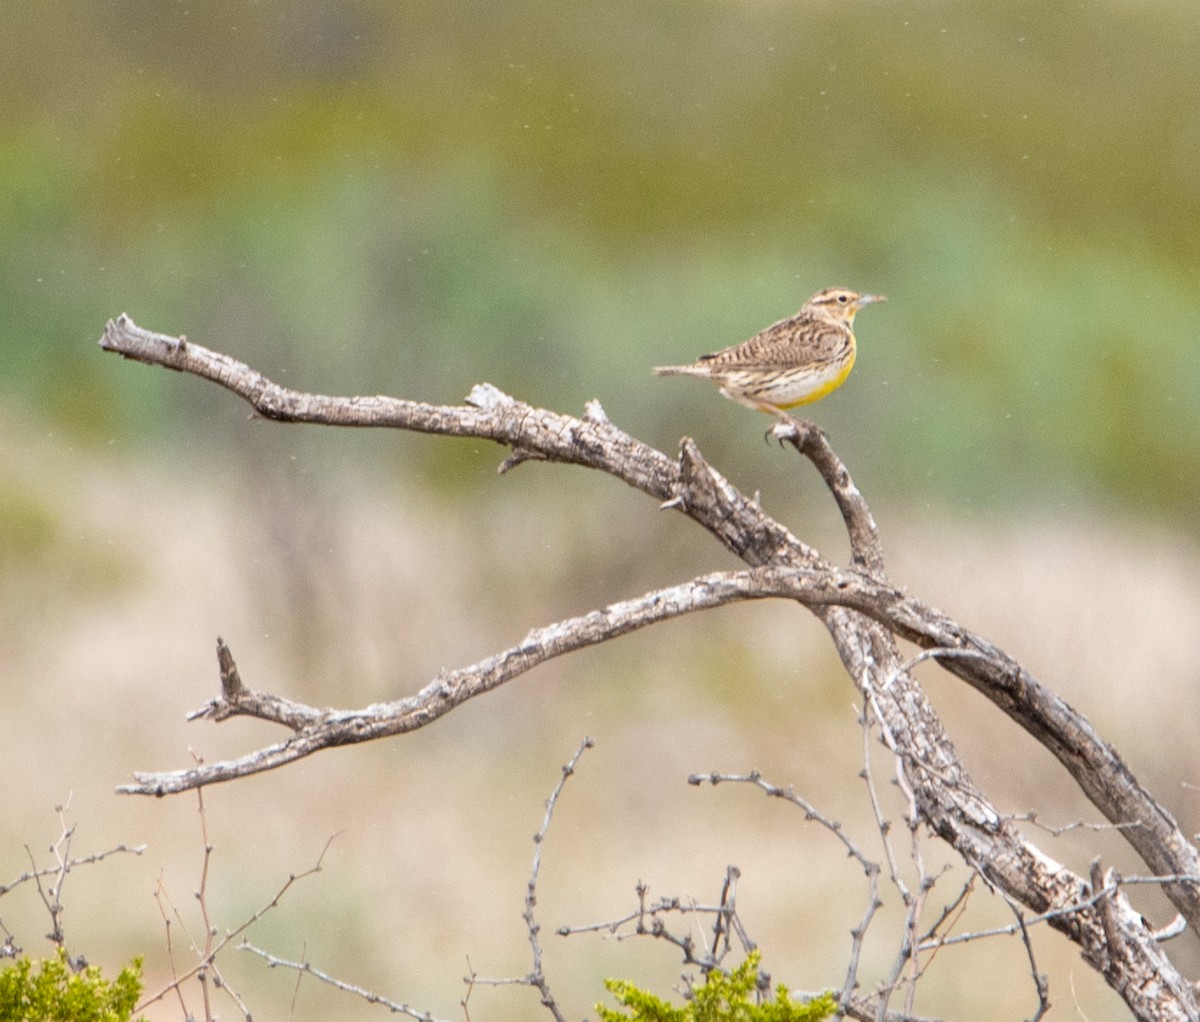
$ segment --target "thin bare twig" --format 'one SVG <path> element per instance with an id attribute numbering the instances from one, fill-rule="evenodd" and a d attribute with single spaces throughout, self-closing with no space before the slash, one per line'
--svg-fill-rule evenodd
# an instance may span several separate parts
<path id="1" fill-rule="evenodd" d="M 726 873 L 720 897 L 721 911 L 715 915 L 710 955 L 717 960 L 723 959 L 732 949 L 731 939 L 736 932 L 744 948 L 751 949 L 755 946 L 742 926 L 736 910 L 736 900 L 737 882 L 742 874 L 736 866 L 731 865 L 726 867 Z M 764 981 L 759 984 L 760 988 L 765 988 L 770 979 L 764 977 Z"/>
<path id="2" fill-rule="evenodd" d="M 881 871 L 880 865 L 866 856 L 847 833 L 841 823 L 827 816 L 790 786 L 783 788 L 770 783 L 756 769 L 745 775 L 713 773 L 688 775 L 688 784 L 708 783 L 714 786 L 721 783 L 753 784 L 769 796 L 792 803 L 803 811 L 807 820 L 816 822 L 837 838 L 849 855 L 860 865 L 868 882 L 867 902 L 862 919 L 851 931 L 851 945 L 846 979 L 841 992 L 842 1005 L 852 996 L 858 985 L 857 972 L 866 932 L 875 914 L 882 904 L 879 895 L 878 879 Z"/>
<path id="3" fill-rule="evenodd" d="M 215 970 L 213 950 L 216 931 L 212 924 L 208 909 L 207 894 L 207 885 L 213 850 L 208 834 L 207 823 L 203 794 L 203 789 L 197 789 L 197 807 L 202 843 L 202 862 L 200 884 L 196 897 L 199 907 L 204 930 L 202 961 L 210 963 Z M 206 1022 L 212 1018 L 208 978 L 208 964 L 199 970 L 197 977 L 201 990 Z M 200 757 L 192 754 L 197 766 L 202 765 L 203 761 Z"/>
<path id="4" fill-rule="evenodd" d="M 289 1018 L 294 1018 L 297 1005 L 299 1000 L 300 988 L 304 973 L 298 970 L 296 977 L 291 1000 L 289 1007 Z M 306 960 L 307 956 L 307 940 L 302 944 L 301 951 L 301 956 L 302 960 Z"/>
<path id="5" fill-rule="evenodd" d="M 164 923 L 167 955 L 173 982 L 171 985 L 183 1017 L 188 1020 L 193 1017 L 186 1004 L 176 961 L 172 931 L 172 918 L 178 920 L 183 931 L 192 947 L 197 946 L 187 931 L 186 923 L 178 910 L 171 901 L 169 892 L 160 873 L 155 890 L 155 899 Z"/>
<path id="6" fill-rule="evenodd" d="M 526 924 L 533 957 L 533 968 L 526 981 L 538 990 L 541 996 L 541 1002 L 551 1013 L 557 1022 L 567 1022 L 552 993 L 542 967 L 542 951 L 539 939 L 540 925 L 536 922 L 537 886 L 540 871 L 542 850 L 560 796 L 567 781 L 573 774 L 583 753 L 594 746 L 593 738 L 585 737 L 571 759 L 562 769 L 562 775 L 546 802 L 545 813 L 542 824 L 534 838 L 535 849 L 526 894 L 523 918 Z"/>
<path id="7" fill-rule="evenodd" d="M 953 900 L 944 906 L 938 917 L 919 939 L 919 944 L 923 950 L 930 942 L 937 938 L 943 926 L 948 924 L 948 929 L 953 927 L 965 912 L 970 896 L 974 891 L 978 874 L 972 871 Z M 936 955 L 936 947 L 929 959 Z"/>
<path id="8" fill-rule="evenodd" d="M 526 891 L 523 915 L 533 955 L 533 970 L 524 977 L 492 978 L 480 977 L 472 971 L 463 981 L 470 987 L 479 984 L 492 986 L 525 985 L 537 988 L 541 997 L 541 1002 L 551 1013 L 557 1022 L 565 1022 L 565 1018 L 551 991 L 542 967 L 542 950 L 539 938 L 540 928 L 535 915 L 537 885 L 541 863 L 541 852 L 559 798 L 568 779 L 573 775 L 583 753 L 594 746 L 594 740 L 586 736 L 571 759 L 562 769 L 562 774 L 547 800 L 542 824 L 534 837 L 535 850 Z"/>
<path id="9" fill-rule="evenodd" d="M 1037 1010 L 1029 1022 L 1037 1022 L 1046 1015 L 1050 1008 L 1048 979 L 1039 969 L 1028 928 L 1026 927 L 1023 915 L 1019 907 L 1013 904 L 1010 899 L 1009 903 L 1020 929 L 1022 943 L 1026 952 L 1034 985 L 1038 1000 Z"/>
<path id="10" fill-rule="evenodd" d="M 146 844 L 132 846 L 121 844 L 102 851 L 69 859 L 65 864 L 68 872 L 81 866 L 97 863 L 117 854 L 131 854 L 139 856 L 145 852 Z M 0 884 L 0 898 L 24 883 L 59 873 L 62 867 L 58 863 L 51 867 L 39 867 L 17 875 L 14 879 L 4 884 Z"/>
<path id="11" fill-rule="evenodd" d="M 78 867 L 99 863 L 118 853 L 141 855 L 147 846 L 127 846 L 123 844 L 98 852 L 82 856 L 72 856 L 71 851 L 77 824 L 68 821 L 72 801 L 69 796 L 65 803 L 53 807 L 58 821 L 59 833 L 48 849 L 54 860 L 53 866 L 38 866 L 36 857 L 28 845 L 24 846 L 31 868 L 0 887 L 0 898 L 27 883 L 33 883 L 42 904 L 50 918 L 51 928 L 46 938 L 67 954 L 68 965 L 77 972 L 87 966 L 86 957 L 67 953 L 65 931 L 63 923 L 64 907 L 63 896 L 67 879 Z M 3 935 L 0 945 L 0 960 L 7 958 L 15 959 L 25 952 L 14 935 L 0 921 L 0 931 Z M 48 884 L 42 881 L 50 877 Z"/>
<path id="12" fill-rule="evenodd" d="M 1036 811 L 1030 810 L 1022 813 L 1009 815 L 1007 818 L 1013 822 L 1027 822 L 1052 835 L 1057 836 L 1077 830 L 1085 830 L 1095 832 L 1129 829 L 1141 826 L 1137 821 L 1121 823 L 1076 821 L 1059 826 L 1047 824 L 1040 820 L 1039 815 Z"/>
<path id="13" fill-rule="evenodd" d="M 322 982 L 339 990 L 356 995 L 369 1003 L 381 1005 L 396 1014 L 402 1014 L 420 1022 L 446 1022 L 429 1013 L 415 1008 L 405 1003 L 391 1000 L 375 992 L 337 978 L 321 970 L 305 960 L 297 962 L 277 957 L 247 941 L 243 941 L 237 948 L 256 955 L 265 960 L 269 967 L 291 969 L 303 974 L 308 974 Z"/>
<path id="14" fill-rule="evenodd" d="M 475 985 L 506 986 L 518 985 L 531 986 L 539 991 L 542 1003 L 551 1013 L 557 1022 L 567 1022 L 553 995 L 542 967 L 542 951 L 539 939 L 540 927 L 536 920 L 537 886 L 540 871 L 542 849 L 559 799 L 567 781 L 573 774 L 584 752 L 595 746 L 592 738 L 586 736 L 572 757 L 562 768 L 562 774 L 547 800 L 543 822 L 534 837 L 535 850 L 525 897 L 523 917 L 526 924 L 533 955 L 533 969 L 527 976 L 496 979 L 480 978 L 467 959 L 468 974 L 463 981 L 467 989 L 461 1004 L 469 1022 L 468 1001 Z M 404 1002 L 395 1001 L 376 992 L 337 978 L 314 966 L 304 957 L 298 962 L 280 958 L 244 940 L 239 947 L 266 960 L 269 966 L 291 969 L 301 974 L 308 974 L 337 989 L 354 994 L 369 1002 L 383 1005 L 394 1013 L 404 1014 L 420 1022 L 440 1022 L 433 1015 Z"/>
<path id="15" fill-rule="evenodd" d="M 202 846 L 202 861 L 199 887 L 194 895 L 199 907 L 204 933 L 203 939 L 199 941 L 190 933 L 185 917 L 174 904 L 161 876 L 156 884 L 155 898 L 165 926 L 168 957 L 172 974 L 174 992 L 185 1018 L 192 1017 L 185 1004 L 182 983 L 188 976 L 179 977 L 172 937 L 172 919 L 178 922 L 194 953 L 199 956 L 201 963 L 199 970 L 188 975 L 195 975 L 200 984 L 205 1022 L 212 1022 L 214 1014 L 209 987 L 209 970 L 212 970 L 212 986 L 224 991 L 238 1007 L 245 1019 L 250 1020 L 250 1011 L 241 997 L 229 984 L 221 973 L 217 960 L 214 942 L 218 932 L 210 918 L 208 904 L 208 878 L 214 849 L 208 837 L 207 817 L 202 790 L 197 790 L 197 808 Z M 203 762 L 202 757 L 192 751 L 193 760 L 198 764 Z"/>
<path id="16" fill-rule="evenodd" d="M 46 874 L 39 874 L 32 850 L 26 844 L 25 849 L 33 869 L 34 882 L 40 898 L 51 919 L 51 932 L 45 936 L 61 949 L 65 943 L 61 920 L 63 908 L 62 903 L 62 893 L 66 878 L 70 874 L 66 864 L 70 861 L 70 845 L 75 826 L 69 826 L 66 822 L 65 814 L 67 810 L 62 806 L 57 806 L 56 811 L 58 815 L 61 829 L 59 837 L 50 847 L 50 851 L 55 857 L 56 865 L 47 874 L 55 877 L 48 889 L 42 886 L 41 876 Z"/>
<path id="17" fill-rule="evenodd" d="M 744 952 L 757 946 L 748 936 L 732 904 L 702 905 L 676 897 L 663 897 L 650 906 L 646 904 L 647 887 L 638 883 L 636 890 L 639 908 L 615 920 L 560 928 L 558 932 L 565 936 L 587 933 L 604 932 L 619 941 L 639 937 L 648 937 L 664 941 L 684 951 L 683 964 L 698 967 L 703 973 L 718 968 L 728 947 L 715 956 L 706 949 L 697 950 L 696 943 L 689 933 L 682 935 L 672 932 L 663 918 L 677 913 L 682 916 L 705 915 L 724 916 L 730 933 L 737 933 Z M 876 1022 L 879 1017 L 876 1003 L 867 998 L 855 996 L 851 990 L 833 991 L 805 991 L 791 990 L 791 994 L 807 1001 L 828 992 L 838 998 L 840 1015 L 862 1022 Z M 885 1022 L 937 1022 L 932 1019 L 890 1010 L 884 1013 Z M 769 979 L 760 969 L 760 989 L 769 989 Z M 621 928 L 635 922 L 632 930 L 626 931 Z M 727 780 L 750 780 L 731 776 Z"/>
<path id="18" fill-rule="evenodd" d="M 937 936 L 920 944 L 920 951 L 926 951 L 984 939 L 1020 934 L 1023 925 L 1027 927 L 1042 923 L 1051 923 L 1091 909 L 1102 900 L 1116 894 L 1120 885 L 1110 877 L 1110 882 L 1097 891 L 1082 896 L 1075 902 L 1038 915 L 1023 918 L 1021 924 L 1015 923 L 943 937 Z"/>
<path id="19" fill-rule="evenodd" d="M 291 874 L 275 893 L 273 897 L 219 940 L 205 941 L 202 953 L 195 941 L 191 941 L 199 956 L 198 961 L 180 975 L 173 971 L 172 980 L 153 994 L 144 998 L 135 1009 L 135 1013 L 141 1012 L 173 991 L 178 992 L 183 983 L 211 967 L 224 948 L 270 911 L 277 908 L 288 891 L 294 884 L 322 870 L 324 858 L 336 834 L 327 840 L 315 862 L 311 867 L 297 874 Z M 215 932 L 205 917 L 206 934 Z"/>

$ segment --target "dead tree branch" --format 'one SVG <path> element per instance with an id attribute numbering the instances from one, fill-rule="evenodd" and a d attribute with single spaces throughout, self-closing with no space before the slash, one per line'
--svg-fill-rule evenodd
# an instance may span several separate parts
<path id="1" fill-rule="evenodd" d="M 937 650 L 970 653 L 935 657 L 943 668 L 971 684 L 1055 754 L 1101 813 L 1120 830 L 1156 875 L 1179 878 L 1163 889 L 1196 933 L 1200 927 L 1200 855 L 1167 810 L 1154 799 L 1089 722 L 996 646 L 887 582 L 877 529 L 859 490 L 821 432 L 809 423 L 776 433 L 812 461 L 832 491 L 850 535 L 854 570 L 838 570 L 724 479 L 685 437 L 677 461 L 622 432 L 593 404 L 583 420 L 526 405 L 485 384 L 476 386 L 463 406 L 437 406 L 388 397 L 332 397 L 284 389 L 239 361 L 187 341 L 144 330 L 124 316 L 108 324 L 100 346 L 126 357 L 203 377 L 242 397 L 263 417 L 288 422 L 399 429 L 496 441 L 513 451 L 503 469 L 531 459 L 580 465 L 608 473 L 694 520 L 751 567 L 749 571 L 709 575 L 531 632 L 521 644 L 469 668 L 443 674 L 407 699 L 354 711 L 319 710 L 246 689 L 222 660 L 222 695 L 199 714 L 218 720 L 244 713 L 285 724 L 296 732 L 287 741 L 236 760 L 172 774 L 141 774 L 124 792 L 164 794 L 270 769 L 322 748 L 396 734 L 421 727 L 475 695 L 491 690 L 551 657 L 675 616 L 735 600 L 773 596 L 802 602 L 825 624 L 848 672 L 878 719 L 885 744 L 896 753 L 900 779 L 922 821 L 994 886 L 1076 942 L 1085 958 L 1143 1019 L 1200 1019 L 1196 993 L 1159 946 L 1151 929 L 1119 890 L 1095 897 L 1094 882 L 1047 857 L 977 789 L 896 645 L 897 636 Z"/>

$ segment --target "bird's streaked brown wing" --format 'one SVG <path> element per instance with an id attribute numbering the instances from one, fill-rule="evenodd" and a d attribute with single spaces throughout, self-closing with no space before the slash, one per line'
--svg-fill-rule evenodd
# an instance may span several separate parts
<path id="1" fill-rule="evenodd" d="M 697 363 L 707 367 L 722 368 L 793 366 L 799 362 L 815 361 L 820 362 L 833 357 L 846 345 L 848 331 L 841 325 L 822 321 L 803 314 L 798 314 L 771 325 L 745 341 L 717 352 L 701 356 Z"/>

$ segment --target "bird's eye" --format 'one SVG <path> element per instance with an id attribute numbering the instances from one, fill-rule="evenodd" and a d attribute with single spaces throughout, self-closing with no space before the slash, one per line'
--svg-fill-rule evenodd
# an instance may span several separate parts
<path id="1" fill-rule="evenodd" d="M 837 296 L 837 300 L 839 304 L 846 304 L 848 300 L 848 296 L 844 293 Z"/>

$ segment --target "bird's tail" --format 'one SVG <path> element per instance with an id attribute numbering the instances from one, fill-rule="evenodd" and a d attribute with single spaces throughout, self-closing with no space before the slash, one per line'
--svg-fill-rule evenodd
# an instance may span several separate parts
<path id="1" fill-rule="evenodd" d="M 656 375 L 682 375 L 705 376 L 710 375 L 706 367 L 691 365 L 680 365 L 676 366 L 662 366 L 654 367 L 652 371 Z"/>

